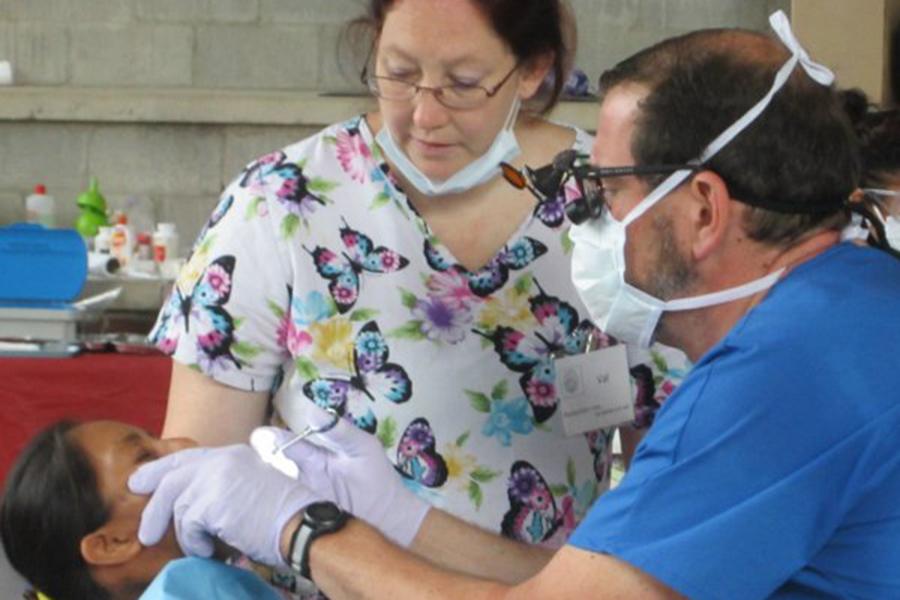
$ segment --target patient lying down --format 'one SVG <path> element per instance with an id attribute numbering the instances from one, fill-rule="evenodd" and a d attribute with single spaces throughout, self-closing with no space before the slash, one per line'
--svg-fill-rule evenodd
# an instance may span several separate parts
<path id="1" fill-rule="evenodd" d="M 149 497 L 132 494 L 127 487 L 128 476 L 143 463 L 195 444 L 186 438 L 159 440 L 137 428 L 110 420 L 82 423 L 60 422 L 37 435 L 20 455 L 7 480 L 0 510 L 0 536 L 10 564 L 38 590 L 53 600 L 108 600 L 147 598 L 277 598 L 274 592 L 251 572 L 206 559 L 183 559 L 172 526 L 158 545 L 146 548 L 137 538 L 140 517 Z M 178 590 L 191 589 L 190 596 Z"/>

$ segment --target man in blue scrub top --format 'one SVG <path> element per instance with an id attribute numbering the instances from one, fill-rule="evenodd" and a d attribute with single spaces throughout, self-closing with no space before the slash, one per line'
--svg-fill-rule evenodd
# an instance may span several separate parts
<path id="1" fill-rule="evenodd" d="M 843 202 L 858 184 L 859 164 L 856 144 L 831 85 L 832 73 L 812 61 L 796 42 L 782 14 L 771 19 L 780 40 L 745 31 L 703 31 L 665 41 L 626 60 L 605 75 L 586 200 L 596 218 L 572 229 L 574 279 L 597 325 L 627 342 L 646 345 L 652 338 L 683 349 L 697 365 L 659 413 L 621 485 L 598 501 L 565 548 L 554 554 L 505 540 L 461 523 L 438 510 L 430 510 L 407 552 L 389 543 L 372 526 L 391 537 L 391 501 L 400 495 L 380 447 L 344 423 L 327 435 L 333 451 L 320 451 L 303 441 L 290 454 L 311 474 L 294 483 L 255 461 L 250 452 L 234 448 L 148 464 L 132 480 L 132 487 L 147 492 L 158 489 L 144 516 L 142 535 L 151 536 L 167 523 L 172 507 L 182 530 L 212 532 L 272 563 L 302 555 L 306 572 L 332 597 L 387 598 L 808 598 L 817 597 L 900 598 L 900 396 L 897 391 L 897 361 L 900 356 L 900 261 L 877 249 L 840 241 L 849 217 Z M 359 519 L 332 519 L 318 530 L 302 516 L 307 503 L 322 497 L 336 502 Z M 242 523 L 241 505 L 271 514 L 271 530 Z M 295 490 L 290 501 L 270 501 L 272 486 Z M 245 476 L 240 499 L 232 490 L 237 469 Z"/>

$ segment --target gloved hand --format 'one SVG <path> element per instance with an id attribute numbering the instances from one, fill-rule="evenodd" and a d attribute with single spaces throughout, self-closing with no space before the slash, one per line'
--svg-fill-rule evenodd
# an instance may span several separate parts
<path id="1" fill-rule="evenodd" d="M 241 551 L 256 561 L 274 566 L 285 566 L 279 547 L 281 531 L 289 519 L 312 502 L 321 500 L 314 492 L 263 463 L 254 450 L 246 444 L 216 448 L 193 448 L 174 453 L 140 467 L 130 478 L 128 484 L 132 492 L 139 494 L 153 494 L 143 512 L 138 537 L 142 544 L 149 546 L 159 542 L 173 519 L 178 542 L 185 554 L 209 557 L 213 552 L 213 538 L 217 538 Z"/>
<path id="2" fill-rule="evenodd" d="M 342 417 L 333 429 L 313 435 L 287 448 L 283 453 L 300 467 L 299 482 L 318 496 L 334 501 L 342 508 L 372 525 L 397 544 L 406 547 L 412 542 L 430 507 L 405 486 L 402 479 L 388 459 L 382 446 L 375 436 L 361 430 Z M 313 426 L 329 422 L 330 416 L 321 409 L 310 404 L 312 413 L 307 415 Z M 287 430 L 265 427 L 273 432 L 279 445 L 293 438 L 294 434 Z"/>

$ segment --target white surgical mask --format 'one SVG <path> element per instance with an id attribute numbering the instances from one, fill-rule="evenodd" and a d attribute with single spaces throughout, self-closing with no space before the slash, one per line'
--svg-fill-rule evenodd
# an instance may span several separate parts
<path id="1" fill-rule="evenodd" d="M 622 221 L 617 220 L 605 208 L 599 218 L 571 229 L 570 236 L 574 244 L 572 259 L 572 278 L 580 298 L 587 308 L 591 319 L 598 328 L 624 342 L 646 348 L 651 344 L 660 318 L 664 312 L 697 309 L 728 302 L 755 294 L 772 286 L 782 274 L 783 269 L 743 285 L 703 295 L 666 301 L 657 298 L 625 281 L 625 255 L 626 229 L 631 213 Z M 660 199 L 666 194 L 659 194 Z"/>
<path id="2" fill-rule="evenodd" d="M 572 273 L 573 282 L 595 325 L 623 342 L 646 347 L 651 344 L 660 318 L 664 312 L 691 310 L 725 303 L 753 295 L 771 287 L 783 273 L 783 269 L 739 286 L 703 295 L 664 301 L 625 282 L 625 251 L 627 227 L 684 182 L 692 174 L 690 169 L 682 169 L 672 174 L 653 190 L 619 222 L 605 207 L 599 219 L 571 228 L 570 236 L 573 242 Z M 783 12 L 779 11 L 770 16 L 770 24 L 793 55 L 779 70 L 769 91 L 763 98 L 709 144 L 698 159 L 700 165 L 709 160 L 757 118 L 784 84 L 797 64 L 801 65 L 812 79 L 824 85 L 830 85 L 835 77 L 828 69 L 812 61 L 797 41 Z"/>
<path id="3" fill-rule="evenodd" d="M 384 155 L 412 186 L 427 196 L 437 196 L 465 192 L 486 182 L 500 173 L 500 162 L 509 162 L 520 154 L 520 148 L 513 130 L 520 107 L 520 101 L 517 96 L 511 107 L 503 127 L 485 153 L 443 181 L 435 182 L 422 172 L 413 163 L 397 144 L 385 123 L 375 138 Z"/>

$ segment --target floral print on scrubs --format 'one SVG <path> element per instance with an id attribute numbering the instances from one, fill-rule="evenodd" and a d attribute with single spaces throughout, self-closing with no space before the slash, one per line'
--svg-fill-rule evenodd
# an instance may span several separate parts
<path id="1" fill-rule="evenodd" d="M 293 402 L 312 402 L 334 409 L 379 439 L 407 485 L 431 503 L 476 524 L 526 542 L 560 546 L 594 500 L 610 483 L 610 431 L 566 436 L 561 425 L 554 357 L 583 352 L 590 337 L 595 348 L 616 342 L 593 329 L 570 281 L 568 227 L 563 206 L 578 196 L 574 188 L 536 207 L 493 259 L 476 271 L 462 267 L 400 191 L 363 118 L 356 118 L 253 162 L 229 187 L 201 235 L 150 337 L 161 349 L 224 384 L 246 390 L 279 390 Z M 634 361 L 637 414 L 646 425 L 660 402 L 679 381 L 685 360 L 671 351 L 657 350 Z M 587 153 L 591 138 L 579 131 L 574 148 Z"/>

